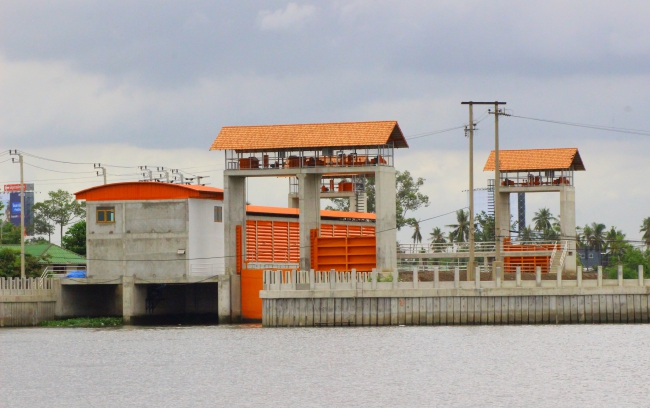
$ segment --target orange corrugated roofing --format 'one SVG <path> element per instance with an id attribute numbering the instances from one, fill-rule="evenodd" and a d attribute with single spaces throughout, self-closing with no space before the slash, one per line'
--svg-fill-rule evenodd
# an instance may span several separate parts
<path id="1" fill-rule="evenodd" d="M 567 170 L 571 168 L 584 171 L 585 169 L 577 148 L 555 148 L 551 149 L 502 150 L 499 151 L 500 171 L 521 171 L 544 170 Z M 494 150 L 489 155 L 483 171 L 492 171 L 495 169 L 494 160 Z"/>
<path id="2" fill-rule="evenodd" d="M 233 150 L 244 151 L 299 148 L 344 147 L 377 146 L 393 142 L 395 148 L 407 148 L 408 145 L 396 121 L 377 121 L 373 122 L 356 122 L 282 125 L 248 126 L 229 126 L 223 127 L 209 150 Z"/>
<path id="3" fill-rule="evenodd" d="M 123 182 L 97 186 L 80 191 L 75 193 L 76 199 L 90 201 L 110 201 L 133 200 L 156 200 L 193 198 L 206 199 L 223 200 L 223 189 L 205 186 L 147 182 Z"/>
<path id="4" fill-rule="evenodd" d="M 295 208 L 274 207 L 264 206 L 247 205 L 247 213 L 266 214 L 280 215 L 297 216 L 299 215 L 299 209 Z M 372 213 L 361 213 L 326 210 L 321 210 L 321 217 L 355 219 L 361 219 L 372 220 L 376 219 L 376 215 Z"/>

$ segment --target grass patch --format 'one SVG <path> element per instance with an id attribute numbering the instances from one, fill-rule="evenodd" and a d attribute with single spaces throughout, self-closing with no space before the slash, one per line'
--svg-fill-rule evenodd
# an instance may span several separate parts
<path id="1" fill-rule="evenodd" d="M 120 317 L 103 317 L 99 318 L 74 318 L 62 320 L 43 321 L 39 323 L 39 326 L 48 327 L 102 327 L 119 326 L 123 325 L 123 319 Z"/>

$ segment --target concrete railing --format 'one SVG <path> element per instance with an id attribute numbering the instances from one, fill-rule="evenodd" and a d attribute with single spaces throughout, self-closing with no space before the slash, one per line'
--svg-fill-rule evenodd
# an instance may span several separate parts
<path id="1" fill-rule="evenodd" d="M 0 296 L 21 296 L 48 295 L 53 292 L 53 282 L 51 278 L 0 278 Z"/>
<path id="2" fill-rule="evenodd" d="M 399 270 L 395 270 L 389 278 L 380 279 L 379 275 L 375 269 L 371 272 L 341 271 L 302 271 L 298 270 L 286 271 L 263 270 L 263 291 L 304 291 L 371 290 L 412 289 L 416 290 L 429 289 L 522 289 L 581 288 L 618 287 L 650 287 L 650 279 L 644 279 L 642 265 L 638 269 L 638 276 L 634 279 L 624 279 L 622 266 L 618 266 L 618 279 L 604 279 L 602 267 L 598 268 L 597 279 L 584 280 L 582 274 L 582 267 L 578 267 L 575 280 L 563 280 L 562 268 L 557 268 L 556 280 L 542 280 L 541 267 L 536 268 L 536 280 L 522 280 L 521 268 L 517 268 L 515 274 L 515 280 L 502 281 L 497 267 L 496 280 L 480 281 L 480 273 L 475 273 L 475 281 L 460 281 L 460 268 L 454 268 L 454 281 L 440 281 L 439 276 L 440 268 L 434 267 L 432 281 L 421 281 L 418 276 L 419 268 L 415 267 L 412 271 L 413 277 L 411 282 L 399 282 Z M 479 267 L 476 272 L 481 272 Z"/>

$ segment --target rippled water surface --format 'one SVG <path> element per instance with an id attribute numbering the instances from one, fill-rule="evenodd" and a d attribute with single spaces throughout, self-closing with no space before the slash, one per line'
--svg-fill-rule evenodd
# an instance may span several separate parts
<path id="1" fill-rule="evenodd" d="M 265 329 L 255 326 L 135 327 L 104 329 L 39 328 L 0 329 L 0 407 L 73 406 L 455 406 L 650 406 L 650 325 L 587 325 L 580 326 L 391 327 L 369 328 L 291 328 Z"/>

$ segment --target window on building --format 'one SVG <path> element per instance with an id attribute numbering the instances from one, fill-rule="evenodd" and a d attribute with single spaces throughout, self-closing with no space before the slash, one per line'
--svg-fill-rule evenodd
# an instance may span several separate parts
<path id="1" fill-rule="evenodd" d="M 98 207 L 96 213 L 96 219 L 97 223 L 114 223 L 115 221 L 115 211 L 114 207 Z"/>
<path id="2" fill-rule="evenodd" d="M 580 253 L 579 256 L 582 260 L 583 259 L 585 258 L 585 254 L 584 253 Z"/>
<path id="3" fill-rule="evenodd" d="M 593 259 L 594 257 L 594 255 L 593 254 L 589 254 L 588 257 L 589 259 Z"/>
<path id="4" fill-rule="evenodd" d="M 223 214 L 222 207 L 220 206 L 215 206 L 214 209 L 214 222 L 222 222 L 223 218 Z"/>

